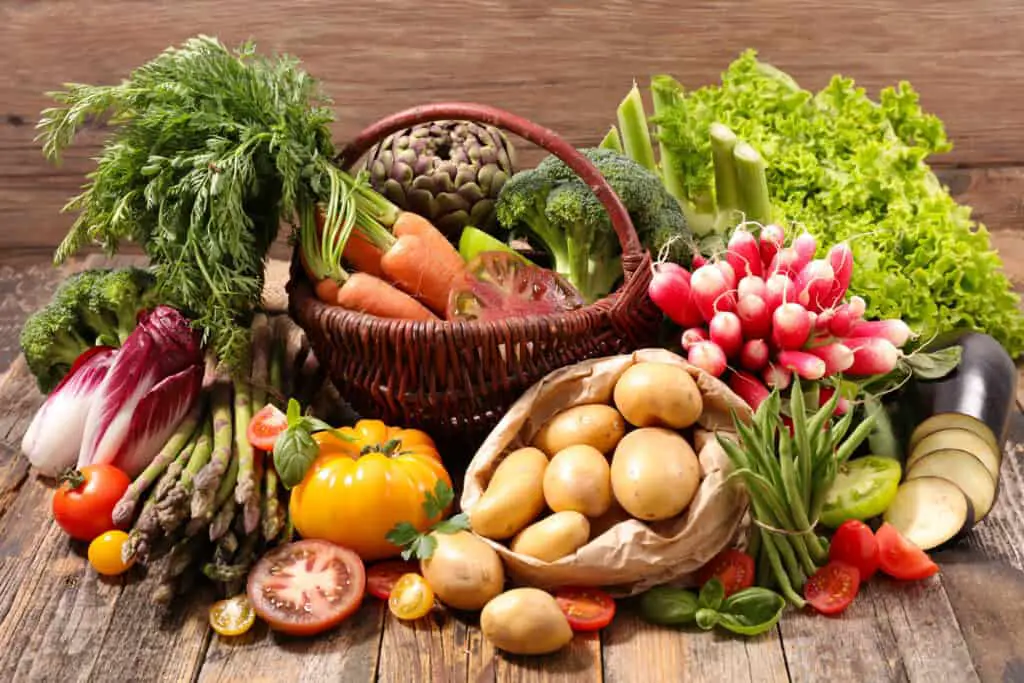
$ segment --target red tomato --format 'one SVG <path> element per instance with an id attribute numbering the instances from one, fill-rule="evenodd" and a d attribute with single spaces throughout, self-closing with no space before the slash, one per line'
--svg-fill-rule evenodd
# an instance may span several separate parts
<path id="1" fill-rule="evenodd" d="M 875 535 L 878 546 L 879 556 L 879 567 L 885 573 L 895 578 L 905 580 L 916 580 L 929 577 L 939 572 L 939 567 L 929 557 L 925 552 L 903 537 L 896 528 L 888 523 L 883 523 Z"/>
<path id="2" fill-rule="evenodd" d="M 755 575 L 755 567 L 753 559 L 744 552 L 734 549 L 726 549 L 710 560 L 698 573 L 698 582 L 702 586 L 713 578 L 718 578 L 723 584 L 726 596 L 753 586 Z"/>
<path id="3" fill-rule="evenodd" d="M 879 563 L 879 554 L 878 545 L 874 533 L 864 522 L 857 520 L 848 520 L 839 526 L 833 535 L 829 551 L 829 559 L 850 565 L 858 569 L 861 583 L 868 581 L 877 571 Z"/>
<path id="4" fill-rule="evenodd" d="M 401 560 L 390 560 L 376 563 L 367 568 L 367 591 L 373 596 L 381 600 L 388 600 L 392 590 L 399 579 L 404 575 L 410 573 L 419 573 L 419 567 L 417 563 Z"/>
<path id="5" fill-rule="evenodd" d="M 568 587 L 557 590 L 554 594 L 556 601 L 566 616 L 573 631 L 596 631 L 602 629 L 610 623 L 615 615 L 616 607 L 614 600 L 605 592 L 595 588 L 576 588 Z"/>
<path id="6" fill-rule="evenodd" d="M 273 451 L 274 445 L 278 436 L 288 427 L 287 416 L 274 405 L 268 404 L 256 413 L 251 419 L 247 429 L 247 439 L 254 448 L 269 452 Z"/>
<path id="7" fill-rule="evenodd" d="M 314 635 L 335 626 L 354 613 L 363 602 L 366 580 L 364 566 L 358 555 L 346 548 L 323 541 L 306 539 L 280 546 L 270 551 L 259 560 L 250 572 L 247 587 L 247 594 L 257 615 L 269 624 L 272 629 L 292 635 Z"/>
<path id="8" fill-rule="evenodd" d="M 55 493 L 52 502 L 52 513 L 56 522 L 67 534 L 76 539 L 89 542 L 103 533 L 115 528 L 112 518 L 112 510 L 131 484 L 129 477 L 118 468 L 107 464 L 86 465 L 62 477 L 62 484 Z"/>
<path id="9" fill-rule="evenodd" d="M 831 561 L 819 570 L 806 582 L 804 589 L 804 595 L 807 600 L 815 609 L 823 614 L 832 615 L 840 613 L 848 607 L 858 593 L 860 584 L 859 572 L 855 567 L 841 562 Z"/>

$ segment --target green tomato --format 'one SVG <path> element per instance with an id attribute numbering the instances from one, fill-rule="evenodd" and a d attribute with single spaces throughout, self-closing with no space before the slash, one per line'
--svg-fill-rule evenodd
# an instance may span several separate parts
<path id="1" fill-rule="evenodd" d="M 825 498 L 819 521 L 828 528 L 836 528 L 846 521 L 852 519 L 863 521 L 881 514 L 885 511 L 895 496 L 902 474 L 900 463 L 892 458 L 870 455 L 848 461 L 840 468 L 831 488 Z"/>

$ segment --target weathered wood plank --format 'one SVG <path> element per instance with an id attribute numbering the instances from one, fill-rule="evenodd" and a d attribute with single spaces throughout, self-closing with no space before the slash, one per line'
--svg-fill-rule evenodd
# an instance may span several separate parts
<path id="1" fill-rule="evenodd" d="M 410 622 L 404 622 L 391 615 L 385 607 L 386 616 L 384 620 L 378 678 L 383 683 L 428 682 L 451 683 L 472 680 L 468 666 L 470 653 L 469 642 L 470 633 L 478 630 L 474 624 L 466 622 L 464 617 L 442 610 L 435 610 L 425 618 Z"/>
<path id="2" fill-rule="evenodd" d="M 599 633 L 577 633 L 569 645 L 556 653 L 540 656 L 516 656 L 498 651 L 485 642 L 485 646 L 492 654 L 494 664 L 495 680 L 499 683 L 570 683 L 577 682 L 600 683 L 603 679 L 601 641 Z"/>

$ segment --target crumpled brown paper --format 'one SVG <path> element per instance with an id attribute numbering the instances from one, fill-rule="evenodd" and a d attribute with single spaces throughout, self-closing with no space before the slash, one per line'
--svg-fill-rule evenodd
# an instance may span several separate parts
<path id="1" fill-rule="evenodd" d="M 600 586 L 618 596 L 632 595 L 664 583 L 690 584 L 693 573 L 735 539 L 747 510 L 747 498 L 738 482 L 725 482 L 731 463 L 711 433 L 715 431 L 735 438 L 729 407 L 745 418 L 750 416 L 750 408 L 720 380 L 685 362 L 680 356 L 663 349 L 647 349 L 624 355 L 585 361 L 553 372 L 529 389 L 510 409 L 476 453 L 467 470 L 460 507 L 467 511 L 477 502 L 499 462 L 509 453 L 529 444 L 540 427 L 555 414 L 575 405 L 598 403 L 611 404 L 614 384 L 627 368 L 640 361 L 670 363 L 685 368 L 697 382 L 704 398 L 704 411 L 693 434 L 703 478 L 692 504 L 677 518 L 648 524 L 631 518 L 614 525 L 569 556 L 550 563 L 512 552 L 504 545 L 484 538 L 501 556 L 514 582 L 544 588 L 564 586 Z"/>

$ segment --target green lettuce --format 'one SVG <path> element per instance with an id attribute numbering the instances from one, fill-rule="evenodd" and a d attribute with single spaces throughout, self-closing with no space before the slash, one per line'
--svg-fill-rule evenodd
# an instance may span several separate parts
<path id="1" fill-rule="evenodd" d="M 696 203 L 713 195 L 713 175 L 708 128 L 716 121 L 726 125 L 765 157 L 774 220 L 797 230 L 805 228 L 818 238 L 820 256 L 833 243 L 848 239 L 856 260 L 850 292 L 866 298 L 869 318 L 900 317 L 926 339 L 939 332 L 966 327 L 989 333 L 1015 357 L 1024 352 L 1024 316 L 984 226 L 972 221 L 970 208 L 956 203 L 925 162 L 927 156 L 952 149 L 940 119 L 921 110 L 918 95 L 907 82 L 882 90 L 876 103 L 850 79 L 837 76 L 817 94 L 802 89 L 790 76 L 760 61 L 752 49 L 741 55 L 722 76 L 722 83 L 692 91 L 656 118 L 661 142 L 677 163 L 686 196 Z"/>

